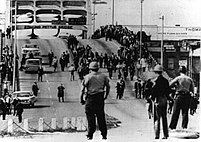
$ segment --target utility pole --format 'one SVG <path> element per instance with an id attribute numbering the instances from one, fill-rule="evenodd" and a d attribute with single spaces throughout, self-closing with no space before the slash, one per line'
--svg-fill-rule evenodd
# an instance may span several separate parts
<path id="1" fill-rule="evenodd" d="M 141 10 L 141 17 L 140 30 L 140 58 L 141 60 L 142 52 L 142 24 L 143 10 L 143 1 L 145 0 L 141 0 L 141 7 L 140 5 L 141 9 L 140 12 Z"/>
<path id="2" fill-rule="evenodd" d="M 112 25 L 114 25 L 114 18 L 115 8 L 115 4 L 114 0 L 112 2 Z"/>
<path id="3" fill-rule="evenodd" d="M 161 29 L 162 33 L 161 40 L 161 65 L 163 68 L 163 57 L 164 49 L 162 48 L 164 48 L 163 44 L 164 34 L 164 17 L 163 15 L 160 19 L 162 20 L 162 24 Z"/>
<path id="4" fill-rule="evenodd" d="M 17 43 L 17 0 L 15 0 L 15 17 L 14 15 L 15 19 L 15 30 L 14 45 L 14 57 L 13 62 L 14 60 L 13 71 L 13 89 L 12 87 L 13 93 L 15 91 L 15 87 L 16 73 L 16 57 Z"/>
<path id="5" fill-rule="evenodd" d="M 94 0 L 93 7 L 93 34 L 95 31 L 95 19 L 96 13 L 95 10 L 96 12 L 95 7 L 95 0 Z"/>

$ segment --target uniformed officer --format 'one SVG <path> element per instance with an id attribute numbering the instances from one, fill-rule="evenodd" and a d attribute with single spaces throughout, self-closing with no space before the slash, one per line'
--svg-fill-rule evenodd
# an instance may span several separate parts
<path id="1" fill-rule="evenodd" d="M 95 116 L 97 117 L 98 125 L 99 125 L 99 129 L 101 132 L 101 134 L 103 139 L 107 139 L 107 129 L 105 117 L 104 106 L 104 101 L 107 97 L 109 95 L 110 87 L 109 80 L 107 76 L 97 71 L 99 70 L 98 63 L 93 61 L 93 62 L 90 63 L 89 68 L 92 71 L 87 75 L 85 76 L 83 82 L 82 80 L 81 93 L 81 103 L 84 104 L 86 103 L 85 107 L 85 111 L 88 123 L 88 130 L 87 139 L 89 140 L 93 139 L 93 135 L 96 129 L 96 123 Z M 85 99 L 84 98 L 84 94 L 87 93 L 87 95 Z"/>
<path id="2" fill-rule="evenodd" d="M 167 99 L 171 99 L 169 98 L 170 88 L 169 83 L 167 79 L 165 79 L 162 75 L 163 70 L 162 66 L 158 65 L 157 64 L 154 68 L 154 71 L 158 76 L 153 87 L 151 91 L 151 99 L 153 100 L 154 108 L 154 125 L 155 135 L 155 139 L 159 139 L 160 133 L 160 121 L 162 117 L 162 119 L 163 131 L 164 135 L 163 139 L 167 139 L 169 136 L 168 131 L 167 114 Z"/>
<path id="3" fill-rule="evenodd" d="M 24 108 L 23 107 L 23 103 L 22 105 L 21 100 L 18 100 L 18 102 L 16 106 L 17 114 L 19 122 L 20 123 L 22 123 L 22 115 Z"/>
<path id="4" fill-rule="evenodd" d="M 194 84 L 192 79 L 186 75 L 185 75 L 187 71 L 185 66 L 181 66 L 180 69 L 180 76 L 177 77 L 170 82 L 170 86 L 176 86 L 176 96 L 173 107 L 173 112 L 171 120 L 169 127 L 171 129 L 176 129 L 177 123 L 179 118 L 180 110 L 182 110 L 182 128 L 187 128 L 188 122 L 188 115 L 190 104 L 190 102 L 191 92 L 193 95 L 194 91 Z"/>

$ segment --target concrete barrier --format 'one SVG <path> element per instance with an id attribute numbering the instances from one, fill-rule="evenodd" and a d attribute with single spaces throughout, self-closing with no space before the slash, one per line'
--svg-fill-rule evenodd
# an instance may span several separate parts
<path id="1" fill-rule="evenodd" d="M 39 132 L 47 131 L 51 129 L 51 131 L 56 131 L 72 129 L 76 131 L 86 131 L 87 129 L 87 122 L 86 117 L 74 117 L 70 118 L 68 117 L 64 117 L 63 119 L 63 123 L 61 128 L 59 128 L 57 124 L 57 120 L 56 118 L 52 118 L 50 124 L 46 123 L 44 118 L 39 118 L 38 121 L 38 125 L 36 127 L 38 126 L 38 128 L 33 129 Z M 8 119 L 7 124 L 7 128 L 6 130 L 4 129 L 4 131 L 5 131 L 10 132 L 8 133 L 13 133 L 17 131 L 21 131 L 24 130 L 26 132 L 30 132 L 32 131 L 28 129 L 30 128 L 33 128 L 32 124 L 29 121 L 29 119 L 24 119 L 23 122 L 23 127 L 19 126 L 18 124 L 14 122 L 14 119 Z M 18 129 L 14 129 L 14 125 L 17 125 L 18 127 Z M 48 127 L 44 127 L 47 126 L 48 124 Z M 3 131 L 2 129 L 0 131 Z M 45 129 L 46 128 L 48 129 Z"/>

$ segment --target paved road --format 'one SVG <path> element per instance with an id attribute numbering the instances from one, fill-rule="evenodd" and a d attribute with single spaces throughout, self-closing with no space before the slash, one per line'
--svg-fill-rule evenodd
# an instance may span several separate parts
<path id="1" fill-rule="evenodd" d="M 56 117 L 58 119 L 58 123 L 61 123 L 63 117 L 70 117 L 85 116 L 84 112 L 84 108 L 79 103 L 79 90 L 80 82 L 76 74 L 75 81 L 69 81 L 69 72 L 66 71 L 64 72 L 59 71 L 55 73 L 52 73 L 52 68 L 45 66 L 45 70 L 49 72 L 44 75 L 44 82 L 38 82 L 40 90 L 39 99 L 34 108 L 26 108 L 22 118 L 30 118 L 31 123 L 36 123 L 39 117 L 44 117 L 48 122 L 52 117 Z M 125 141 L 130 142 L 136 141 L 143 142 L 152 141 L 154 136 L 153 129 L 153 119 L 148 119 L 147 112 L 145 108 L 145 101 L 140 99 L 136 99 L 132 90 L 132 86 L 133 82 L 129 81 L 126 84 L 126 88 L 124 98 L 121 100 L 115 100 L 116 94 L 115 86 L 117 79 L 116 73 L 111 81 L 111 92 L 109 97 L 106 103 L 106 112 L 107 114 L 116 118 L 122 122 L 120 127 L 109 130 L 108 141 L 117 142 L 121 142 Z M 66 139 L 68 136 L 70 141 L 76 142 L 84 139 L 86 133 L 74 134 L 63 134 L 40 136 L 34 137 L 34 139 L 29 139 L 29 141 L 51 141 L 55 142 Z M 52 48 L 57 55 L 61 54 L 63 50 L 67 50 L 66 49 L 65 43 L 61 42 L 57 39 L 52 39 L 48 40 L 35 40 L 40 44 L 42 48 L 42 53 L 47 53 L 48 48 Z M 111 53 L 116 51 L 118 47 L 117 44 L 112 42 L 106 43 L 102 40 L 98 40 L 92 41 L 93 40 L 85 41 L 81 41 L 82 44 L 96 45 L 93 50 L 98 51 L 105 53 L 106 52 Z M 25 74 L 24 72 L 20 72 L 21 89 L 26 90 L 30 89 L 32 82 L 35 81 L 37 76 L 34 74 Z M 56 88 L 62 81 L 66 89 L 65 103 L 58 103 L 56 95 Z M 199 128 L 196 122 L 199 122 L 199 113 L 194 116 L 190 116 L 189 130 L 198 131 Z M 95 132 L 95 139 L 100 139 L 99 132 Z M 23 40 L 18 43 L 22 44 L 25 42 L 31 42 L 28 40 Z M 107 74 L 106 69 L 101 69 L 101 71 Z M 26 141 L 22 137 L 21 141 Z M 170 115 L 168 115 L 168 120 L 170 119 Z M 174 141 L 176 139 L 170 138 Z M 179 121 L 179 126 L 181 125 Z"/>

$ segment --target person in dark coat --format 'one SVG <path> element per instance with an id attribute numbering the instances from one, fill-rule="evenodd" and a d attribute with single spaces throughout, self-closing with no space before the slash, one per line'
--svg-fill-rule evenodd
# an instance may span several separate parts
<path id="1" fill-rule="evenodd" d="M 17 114 L 19 122 L 20 123 L 22 123 L 22 115 L 24 108 L 23 107 L 23 103 L 22 105 L 21 100 L 18 100 L 18 102 L 16 106 Z"/>
<path id="2" fill-rule="evenodd" d="M 44 71 L 42 66 L 41 65 L 38 69 L 38 81 L 42 81 L 41 82 L 43 81 L 43 77 Z"/>
<path id="3" fill-rule="evenodd" d="M 36 96 L 38 95 L 39 88 L 36 82 L 34 82 L 32 86 L 32 91 L 35 97 Z"/>
<path id="4" fill-rule="evenodd" d="M 6 114 L 7 110 L 4 98 L 2 96 L 0 99 L 0 108 L 2 112 L 3 118 L 2 116 L 2 120 L 5 120 L 6 118 Z"/>
<path id="5" fill-rule="evenodd" d="M 117 94 L 116 99 L 121 99 L 123 97 L 125 86 L 125 82 L 122 76 L 121 79 L 118 81 L 116 86 L 117 90 Z"/>
<path id="6" fill-rule="evenodd" d="M 64 55 L 62 55 L 59 60 L 60 65 L 61 67 L 61 71 L 64 71 L 64 69 L 66 65 L 64 57 Z"/>
<path id="7" fill-rule="evenodd" d="M 53 60 L 54 54 L 52 50 L 50 50 L 48 54 L 49 64 L 50 68 L 52 66 L 52 62 Z"/>
<path id="8" fill-rule="evenodd" d="M 65 66 L 68 67 L 68 63 L 70 62 L 70 55 L 68 51 L 69 50 L 66 50 L 65 55 Z"/>
<path id="9" fill-rule="evenodd" d="M 7 39 L 10 39 L 11 37 L 11 27 L 9 25 L 7 29 L 6 28 L 6 33 Z"/>
<path id="10" fill-rule="evenodd" d="M 145 95 L 145 99 L 149 98 L 151 95 L 151 90 L 153 86 L 153 81 L 152 83 L 151 79 L 148 79 L 145 85 L 144 95 L 145 93 L 144 97 Z"/>
<path id="11" fill-rule="evenodd" d="M 14 109 L 13 112 L 13 116 L 15 116 L 17 111 L 17 107 L 16 107 L 18 103 L 18 99 L 19 100 L 16 96 L 15 99 L 14 97 L 12 101 L 13 109 Z"/>
<path id="12" fill-rule="evenodd" d="M 64 93 L 65 87 L 64 89 L 62 82 L 59 87 L 58 85 L 57 91 L 58 89 L 58 101 L 61 102 L 61 101 L 64 102 Z"/>
<path id="13" fill-rule="evenodd" d="M 141 90 L 142 86 L 141 83 L 141 79 L 140 81 L 139 77 L 135 83 L 134 88 L 135 86 L 135 90 L 136 98 L 141 98 Z"/>
<path id="14" fill-rule="evenodd" d="M 52 65 L 54 69 L 54 72 L 57 70 L 58 62 L 57 56 L 54 56 Z"/>
<path id="15" fill-rule="evenodd" d="M 151 100 L 153 101 L 154 109 L 153 114 L 154 112 L 153 118 L 154 116 L 154 123 L 155 139 L 159 139 L 160 135 L 160 121 L 162 118 L 163 132 L 164 136 L 163 139 L 167 139 L 169 136 L 168 130 L 167 113 L 167 100 L 171 99 L 170 98 L 169 96 L 170 92 L 170 88 L 168 80 L 162 76 L 163 69 L 162 66 L 158 65 L 157 64 L 154 68 L 154 71 L 158 76 L 153 87 L 151 91 Z"/>
<path id="16" fill-rule="evenodd" d="M 109 62 L 107 68 L 109 74 L 109 78 L 112 79 L 113 71 L 112 64 L 113 63 Z"/>

